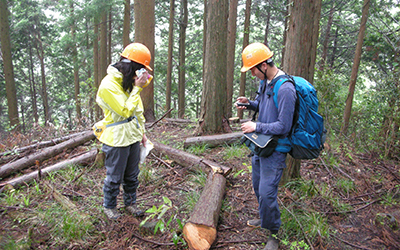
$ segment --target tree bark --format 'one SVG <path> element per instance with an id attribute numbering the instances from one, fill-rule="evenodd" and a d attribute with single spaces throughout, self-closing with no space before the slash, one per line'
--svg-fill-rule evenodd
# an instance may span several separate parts
<path id="1" fill-rule="evenodd" d="M 130 45 L 130 40 L 129 36 L 130 32 L 130 0 L 125 0 L 124 5 L 124 10 L 123 29 L 123 45 L 124 49 L 129 43 Z"/>
<path id="2" fill-rule="evenodd" d="M 107 68 L 107 41 L 107 10 L 104 6 L 101 12 L 100 34 L 100 47 L 99 66 L 100 66 L 99 71 L 99 76 L 100 82 L 106 74 Z"/>
<path id="3" fill-rule="evenodd" d="M 233 170 L 229 167 L 224 166 L 212 161 L 206 160 L 192 154 L 168 146 L 157 142 L 153 142 L 154 144 L 154 149 L 158 152 L 166 155 L 177 163 L 182 166 L 191 168 L 192 167 L 198 167 L 211 168 L 215 172 L 219 172 L 226 176 Z"/>
<path id="4" fill-rule="evenodd" d="M 250 23 L 251 9 L 251 5 L 252 1 L 250 0 L 246 0 L 245 19 L 244 25 L 243 44 L 243 50 L 249 43 Z M 245 96 L 246 75 L 246 73 L 241 73 L 240 82 L 239 96 Z M 237 111 L 237 116 L 241 119 L 243 119 L 243 110 L 239 109 Z"/>
<path id="5" fill-rule="evenodd" d="M 312 83 L 314 78 L 314 68 L 315 64 L 319 29 L 319 24 L 321 9 L 321 0 L 312 1 L 304 0 L 294 0 L 290 5 L 286 36 L 286 44 L 283 64 L 284 66 L 284 71 L 288 73 L 288 74 L 300 76 Z M 300 160 L 292 159 L 289 154 L 286 161 L 287 167 L 281 180 L 282 184 L 287 183 L 290 179 L 299 178 Z"/>
<path id="6" fill-rule="evenodd" d="M 96 98 L 96 94 L 100 84 L 100 79 L 99 52 L 99 48 L 98 39 L 99 39 L 98 35 L 99 25 L 98 18 L 96 15 L 94 18 L 94 22 L 93 26 L 94 30 L 93 45 L 93 56 L 94 82 L 95 88 L 94 95 L 93 99 L 95 100 Z M 97 105 L 95 105 L 95 114 L 96 120 L 100 119 L 101 115 L 101 108 Z"/>
<path id="7" fill-rule="evenodd" d="M 107 63 L 109 66 L 112 62 L 112 48 L 111 50 L 112 44 L 112 11 L 112 7 L 111 5 L 108 14 L 108 19 L 107 40 Z"/>
<path id="8" fill-rule="evenodd" d="M 135 42 L 139 42 L 147 46 L 151 52 L 152 58 L 150 63 L 150 67 L 154 68 L 155 34 L 155 0 L 148 0 L 144 1 L 138 0 L 134 0 L 134 7 L 135 23 L 134 27 L 135 33 Z M 144 107 L 144 114 L 146 121 L 151 122 L 155 121 L 154 108 L 154 79 L 141 93 L 141 95 Z"/>
<path id="9" fill-rule="evenodd" d="M 172 83 L 172 70 L 173 66 L 172 62 L 173 56 L 174 32 L 174 27 L 175 5 L 175 0 L 170 0 L 170 9 L 169 24 L 169 28 L 168 49 L 167 67 L 166 86 L 166 109 L 167 111 L 171 109 L 171 103 Z M 171 115 L 169 112 L 166 116 L 170 119 Z"/>
<path id="10" fill-rule="evenodd" d="M 183 119 L 185 114 L 185 87 L 186 77 L 185 79 L 186 71 L 185 59 L 186 55 L 186 31 L 188 20 L 188 0 L 182 0 L 181 9 L 181 16 L 179 36 L 179 65 L 178 70 L 179 74 L 178 81 L 178 118 Z"/>
<path id="11" fill-rule="evenodd" d="M 82 115 L 81 112 L 80 90 L 79 77 L 78 53 L 77 48 L 75 31 L 75 27 L 74 6 L 74 2 L 70 0 L 70 16 L 72 21 L 71 22 L 71 37 L 73 42 L 72 55 L 74 79 L 74 90 L 75 106 L 78 122 L 80 125 Z"/>
<path id="12" fill-rule="evenodd" d="M 301 76 L 306 79 L 311 83 L 313 83 L 315 66 L 315 62 L 319 30 L 319 24 L 321 8 L 321 0 L 314 1 L 302 0 L 294 0 L 289 10 L 289 15 L 287 37 L 285 52 L 284 69 L 288 74 Z"/>
<path id="13" fill-rule="evenodd" d="M 2 186 L 9 185 L 15 188 L 19 186 L 29 182 L 35 179 L 38 180 L 38 179 L 47 175 L 47 173 L 56 171 L 65 168 L 72 166 L 70 165 L 78 164 L 82 164 L 88 162 L 92 162 L 95 158 L 97 154 L 97 149 L 94 149 L 74 158 L 66 160 L 45 168 L 41 169 L 39 174 L 39 170 L 34 171 L 28 174 L 23 175 L 3 183 L 0 183 L 0 187 Z"/>
<path id="14" fill-rule="evenodd" d="M 268 46 L 270 45 L 268 45 L 269 31 L 270 27 L 271 13 L 271 8 L 268 8 L 267 13 L 267 17 L 265 30 L 264 39 L 264 44 Z"/>
<path id="15" fill-rule="evenodd" d="M 197 129 L 198 134 L 208 133 L 212 134 L 224 132 L 229 132 L 224 130 L 223 121 L 224 119 L 227 124 L 225 117 L 226 105 L 226 91 L 227 49 L 226 45 L 227 37 L 227 28 L 229 3 L 228 0 L 219 1 L 213 0 L 209 0 L 207 7 L 207 30 L 205 34 L 206 40 L 205 62 L 203 68 L 204 79 L 203 80 L 203 88 L 201 104 L 200 125 Z"/>
<path id="16" fill-rule="evenodd" d="M 219 215 L 225 190 L 226 180 L 223 175 L 210 173 L 202 193 L 188 221 L 183 228 L 183 234 L 186 241 L 188 243 L 189 249 L 194 249 L 198 250 L 203 249 L 210 249 L 217 236 L 217 228 Z"/>
<path id="17" fill-rule="evenodd" d="M 187 148 L 193 145 L 202 145 L 206 144 L 210 147 L 216 147 L 222 144 L 227 144 L 229 145 L 234 143 L 238 143 L 240 139 L 243 135 L 243 132 L 235 132 L 237 133 L 222 134 L 205 136 L 193 137 L 187 138 L 184 143 L 184 148 Z"/>
<path id="18" fill-rule="evenodd" d="M 1 50 L 3 57 L 3 62 L 6 86 L 6 94 L 7 98 L 8 114 L 10 123 L 10 127 L 16 130 L 19 130 L 19 122 L 17 101 L 16 90 L 12 60 L 10 39 L 9 24 L 8 18 L 9 16 L 8 8 L 7 4 L 7 0 L 0 0 L 0 34 Z"/>
<path id="19" fill-rule="evenodd" d="M 29 46 L 29 52 L 30 50 L 29 59 L 30 64 L 29 66 L 30 84 L 30 89 L 32 101 L 32 110 L 35 122 L 36 123 L 38 123 L 39 119 L 38 113 L 37 102 L 37 96 L 36 85 L 34 69 L 34 65 L 32 55 L 33 55 L 31 46 Z"/>
<path id="20" fill-rule="evenodd" d="M 327 57 L 328 49 L 328 45 L 330 38 L 330 34 L 333 21 L 333 16 L 335 8 L 335 3 L 333 3 L 329 13 L 329 15 L 326 29 L 325 34 L 325 36 L 323 44 L 323 51 L 321 56 L 320 69 L 322 71 L 323 71 L 325 66 Z"/>
<path id="21" fill-rule="evenodd" d="M 229 9 L 228 27 L 227 50 L 227 102 L 225 114 L 228 118 L 232 117 L 233 90 L 234 73 L 235 65 L 235 52 L 236 32 L 237 12 L 238 0 L 230 0 Z"/>
<path id="22" fill-rule="evenodd" d="M 370 0 L 364 0 L 362 15 L 360 28 L 358 36 L 357 44 L 354 58 L 351 76 L 350 80 L 348 96 L 347 95 L 345 110 L 344 109 L 343 125 L 341 129 L 341 134 L 346 134 L 348 129 L 351 113 L 352 105 L 354 94 L 356 82 L 357 80 L 358 70 L 360 63 L 362 51 L 362 47 L 366 28 L 366 23 L 368 18 L 368 14 L 370 2 Z"/>
<path id="23" fill-rule="evenodd" d="M 24 157 L 14 162 L 6 164 L 0 167 L 0 178 L 6 177 L 10 175 L 14 172 L 18 171 L 33 165 L 38 161 L 42 161 L 51 158 L 51 157 L 60 153 L 66 149 L 75 147 L 95 138 L 95 137 L 92 131 L 89 131 L 82 135 L 76 138 L 71 139 L 58 145 L 48 148 L 40 152 L 38 152 L 29 156 Z"/>

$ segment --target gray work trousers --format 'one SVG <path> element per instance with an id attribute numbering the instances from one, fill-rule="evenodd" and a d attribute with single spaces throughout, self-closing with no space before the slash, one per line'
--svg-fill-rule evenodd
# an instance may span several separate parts
<path id="1" fill-rule="evenodd" d="M 112 209 L 117 206 L 117 197 L 119 193 L 121 183 L 124 191 L 123 197 L 125 206 L 133 205 L 136 201 L 136 190 L 139 184 L 138 177 L 140 171 L 138 166 L 140 157 L 140 142 L 138 142 L 126 147 L 113 147 L 103 144 L 102 150 L 105 154 L 106 177 L 104 181 L 103 191 L 104 193 L 104 200 L 103 207 Z"/>
<path id="2" fill-rule="evenodd" d="M 271 156 L 267 158 L 255 156 L 252 159 L 252 176 L 253 188 L 259 204 L 259 211 L 261 222 L 261 227 L 268 229 L 271 231 L 278 231 L 281 225 L 281 220 L 279 206 L 277 198 L 278 192 L 278 187 L 284 168 L 286 167 L 285 162 L 286 154 L 279 153 L 275 151 Z"/>

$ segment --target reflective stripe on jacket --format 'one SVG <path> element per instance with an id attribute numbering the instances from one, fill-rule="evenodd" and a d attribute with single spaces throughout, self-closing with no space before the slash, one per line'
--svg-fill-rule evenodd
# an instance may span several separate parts
<path id="1" fill-rule="evenodd" d="M 137 116 L 132 121 L 118 125 L 106 128 L 99 139 L 104 144 L 114 147 L 123 147 L 128 146 L 138 141 L 141 141 L 145 130 L 144 125 L 145 121 L 143 104 L 140 95 L 142 88 L 134 86 L 131 93 L 124 91 L 122 85 L 123 76 L 121 72 L 110 64 L 107 70 L 107 74 L 103 79 L 98 90 L 96 100 L 97 104 L 102 108 L 104 115 L 103 124 L 106 125 L 125 120 L 130 117 Z"/>

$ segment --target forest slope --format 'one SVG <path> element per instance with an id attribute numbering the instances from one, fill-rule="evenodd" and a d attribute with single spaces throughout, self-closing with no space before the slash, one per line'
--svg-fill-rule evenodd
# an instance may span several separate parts
<path id="1" fill-rule="evenodd" d="M 108 221 L 102 211 L 102 185 L 106 170 L 92 162 L 84 166 L 74 166 L 49 175 L 38 182 L 33 182 L 14 190 L 4 189 L 0 199 L 0 224 L 3 229 L 0 233 L 0 248 L 5 249 L 153 249 L 187 249 L 187 245 L 183 244 L 181 229 L 191 212 L 204 186 L 208 170 L 197 168 L 185 168 L 174 163 L 166 156 L 153 152 L 141 167 L 140 184 L 138 191 L 138 205 L 144 209 L 154 208 L 165 208 L 167 212 L 154 222 L 161 221 L 164 227 L 158 229 L 156 233 L 139 225 L 146 217 L 137 219 L 126 215 L 115 221 Z M 373 154 L 357 154 L 355 149 L 344 147 L 332 148 L 329 141 L 321 159 L 302 162 L 301 179 L 280 187 L 279 196 L 283 224 L 280 236 L 282 240 L 280 249 L 396 249 L 400 249 L 400 239 L 398 225 L 400 221 L 400 179 L 398 162 L 384 160 Z M 219 219 L 217 240 L 212 249 L 262 249 L 267 237 L 265 230 L 249 228 L 246 224 L 247 219 L 257 216 L 257 202 L 251 187 L 251 163 L 248 149 L 242 145 L 225 146 L 213 148 L 203 146 L 191 147 L 185 151 L 233 168 L 232 173 L 227 176 L 226 190 Z M 195 124 L 175 124 L 164 121 L 149 129 L 148 135 L 150 139 L 182 150 L 185 138 L 190 137 Z M 82 146 L 68 150 L 40 164 L 44 166 L 53 164 L 72 155 L 100 146 L 99 142 L 92 141 Z M 17 145 L 21 147 L 32 143 L 31 138 L 14 136 L 2 142 L 4 152 Z M 123 212 L 122 197 L 118 197 L 118 205 Z M 156 210 L 148 215 L 159 216 Z M 303 248 L 310 241 L 313 247 Z M 72 206 L 65 206 L 62 200 Z M 171 206 L 163 197 L 172 202 Z"/>

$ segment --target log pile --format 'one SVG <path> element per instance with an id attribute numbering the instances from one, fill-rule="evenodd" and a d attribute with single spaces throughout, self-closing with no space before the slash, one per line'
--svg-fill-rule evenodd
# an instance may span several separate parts
<path id="1" fill-rule="evenodd" d="M 64 150 L 69 148 L 73 148 L 95 138 L 91 130 L 81 135 L 73 138 L 55 146 L 50 147 L 46 149 L 28 156 L 22 158 L 10 163 L 8 163 L 0 167 L 0 179 L 8 176 L 15 172 L 19 171 L 28 167 L 35 165 L 36 161 L 42 161 L 50 158 L 60 153 Z"/>
<path id="2" fill-rule="evenodd" d="M 66 137 L 53 140 L 53 143 L 50 143 L 51 146 L 30 155 L 25 156 L 15 161 L 6 163 L 0 167 L 0 178 L 3 179 L 32 166 L 37 166 L 38 169 L 26 174 L 0 183 L 0 188 L 3 189 L 6 187 L 10 188 L 14 188 L 31 181 L 35 179 L 38 180 L 50 172 L 56 171 L 70 166 L 74 164 L 89 164 L 95 160 L 97 153 L 97 148 L 60 162 L 54 165 L 48 166 L 42 169 L 40 167 L 42 161 L 47 160 L 58 155 L 68 149 L 75 148 L 95 138 L 92 131 L 85 131 Z M 65 142 L 54 145 L 54 141 L 59 141 L 61 140 Z M 45 144 L 41 143 L 33 144 L 36 145 L 48 145 L 47 141 Z M 23 147 L 22 149 L 33 147 L 31 146 Z M 15 149 L 20 151 L 21 149 Z"/>

